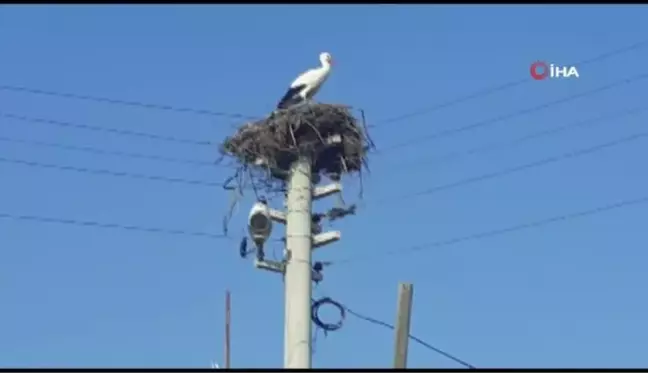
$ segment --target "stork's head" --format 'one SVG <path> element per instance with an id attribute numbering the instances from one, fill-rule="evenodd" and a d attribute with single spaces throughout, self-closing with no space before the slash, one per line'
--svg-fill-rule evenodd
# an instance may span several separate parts
<path id="1" fill-rule="evenodd" d="M 322 64 L 322 65 L 327 66 L 333 65 L 333 60 L 331 54 L 327 52 L 324 52 L 320 54 L 320 60 Z"/>

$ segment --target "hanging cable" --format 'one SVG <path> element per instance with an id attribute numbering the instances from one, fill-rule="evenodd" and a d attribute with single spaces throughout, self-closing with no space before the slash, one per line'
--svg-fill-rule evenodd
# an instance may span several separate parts
<path id="1" fill-rule="evenodd" d="M 409 333 L 408 338 L 429 349 L 467 368 L 472 369 L 476 369 L 476 367 L 469 363 L 438 348 L 433 346 L 419 338 Z M 363 315 L 356 312 L 350 309 L 345 307 L 346 312 L 354 316 L 370 323 L 382 326 L 386 328 L 394 330 L 395 328 L 394 326 L 385 322 Z"/>
<path id="2" fill-rule="evenodd" d="M 312 299 L 311 314 L 311 319 L 318 329 L 324 330 L 325 335 L 329 332 L 341 329 L 346 318 L 347 314 L 354 316 L 362 320 L 394 330 L 394 326 L 385 322 L 361 314 L 352 310 L 341 303 L 336 301 L 329 297 L 324 297 L 317 300 Z M 409 333 L 408 337 L 415 342 L 469 369 L 476 369 L 476 367 L 469 363 L 432 345 Z M 325 305 L 330 305 L 338 309 L 340 316 L 338 323 L 327 323 L 322 320 L 319 315 L 319 309 Z"/>
<path id="3" fill-rule="evenodd" d="M 106 223 L 94 221 L 87 221 L 31 215 L 22 215 L 6 213 L 0 211 L 0 219 L 20 221 L 27 221 L 39 223 L 49 223 L 70 225 L 84 227 L 89 227 L 111 229 L 117 229 L 129 231 L 135 231 L 147 233 L 190 236 L 207 238 L 212 239 L 231 239 L 221 234 L 217 234 L 206 232 L 195 232 L 176 229 L 157 228 L 153 227 L 138 226 L 114 223 Z"/>
<path id="4" fill-rule="evenodd" d="M 213 111 L 209 109 L 184 107 L 173 106 L 165 104 L 160 104 L 137 101 L 131 101 L 122 99 L 93 96 L 88 95 L 42 89 L 4 84 L 0 84 L 0 90 L 57 97 L 62 98 L 90 101 L 101 103 L 135 107 L 168 111 L 198 115 L 218 117 L 226 117 L 240 119 L 255 119 L 258 117 L 237 113 L 229 113 Z"/>
<path id="5" fill-rule="evenodd" d="M 623 78 L 601 86 L 540 104 L 510 112 L 486 119 L 481 120 L 459 127 L 448 128 L 431 134 L 420 135 L 400 143 L 381 148 L 378 154 L 383 155 L 398 149 L 410 148 L 429 141 L 452 136 L 491 126 L 512 119 L 534 113 L 540 112 L 546 109 L 581 99 L 593 95 L 627 85 L 642 80 L 648 79 L 648 73 L 642 73 L 632 76 Z"/>
<path id="6" fill-rule="evenodd" d="M 416 117 L 424 115 L 471 101 L 516 87 L 533 81 L 532 77 L 527 77 L 494 86 L 457 97 L 448 101 L 438 103 L 431 106 L 399 115 L 395 117 L 380 120 L 378 124 L 374 124 L 373 127 L 381 127 L 387 124 L 395 122 L 399 122 Z M 580 67 L 589 64 L 600 62 L 620 54 L 622 54 L 648 46 L 648 40 L 645 39 L 638 42 L 588 58 L 578 61 L 570 65 L 576 65 Z M 407 124 L 409 122 L 404 122 L 403 125 Z"/>
<path id="7" fill-rule="evenodd" d="M 211 141 L 194 139 L 180 138 L 148 132 L 142 132 L 134 131 L 112 127 L 105 127 L 81 123 L 77 123 L 41 117 L 33 117 L 20 114 L 5 112 L 0 110 L 0 118 L 29 123 L 35 123 L 54 126 L 67 128 L 109 133 L 120 136 L 128 136 L 144 138 L 151 140 L 180 143 L 184 144 L 202 146 L 213 146 L 218 144 Z"/>

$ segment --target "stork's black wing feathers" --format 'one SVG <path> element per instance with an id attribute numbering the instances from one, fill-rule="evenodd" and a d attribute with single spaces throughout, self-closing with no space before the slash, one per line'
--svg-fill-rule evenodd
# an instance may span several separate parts
<path id="1" fill-rule="evenodd" d="M 297 95 L 300 91 L 306 87 L 306 86 L 307 85 L 304 84 L 289 88 L 285 95 L 283 97 L 280 101 L 277 106 L 278 109 L 284 109 L 290 106 L 295 103 L 296 103 Z"/>

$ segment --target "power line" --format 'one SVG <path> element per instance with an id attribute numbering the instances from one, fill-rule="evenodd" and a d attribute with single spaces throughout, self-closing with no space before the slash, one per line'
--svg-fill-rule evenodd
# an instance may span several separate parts
<path id="1" fill-rule="evenodd" d="M 329 297 L 325 297 L 317 300 L 313 300 L 312 305 L 311 318 L 314 324 L 325 332 L 338 331 L 342 326 L 347 314 L 351 315 L 364 321 L 393 330 L 396 328 L 393 325 L 362 314 L 351 309 L 347 306 Z M 459 358 L 440 349 L 409 333 L 408 338 L 431 350 L 470 369 L 474 369 L 476 367 Z M 319 316 L 319 309 L 325 305 L 330 305 L 338 309 L 340 316 L 340 320 L 336 323 L 327 323 L 321 320 Z"/>
<path id="2" fill-rule="evenodd" d="M 192 165 L 199 166 L 209 166 L 213 167 L 217 166 L 214 162 L 185 159 L 173 158 L 155 155 L 108 150 L 104 149 L 86 146 L 80 146 L 41 141 L 20 139 L 4 136 L 0 136 L 0 141 L 8 143 L 13 143 L 27 146 L 51 148 L 64 150 L 84 152 L 92 154 L 114 156 L 127 158 L 142 159 L 154 161 Z"/>
<path id="3" fill-rule="evenodd" d="M 200 108 L 179 107 L 171 105 L 150 103 L 138 100 L 128 100 L 95 96 L 73 93 L 29 87 L 6 84 L 0 84 L 0 90 L 30 94 L 43 95 L 63 98 L 80 100 L 152 109 L 187 113 L 201 115 L 221 117 L 228 117 L 240 119 L 258 119 L 258 116 L 252 116 L 235 113 L 226 113 Z M 495 86 L 465 95 L 449 101 L 380 121 L 372 127 L 378 127 L 390 123 L 404 120 L 413 117 L 422 115 L 445 108 L 449 107 L 514 87 L 532 81 L 529 77 L 517 80 Z M 648 44 L 648 40 L 644 40 L 633 44 L 610 51 L 581 61 L 574 64 L 578 66 L 602 61 L 608 58 L 644 47 Z"/>
<path id="4" fill-rule="evenodd" d="M 589 90 L 538 105 L 484 120 L 457 128 L 452 128 L 428 135 L 422 135 L 399 144 L 394 145 L 381 150 L 376 154 L 383 154 L 390 151 L 405 147 L 410 147 L 428 141 L 450 136 L 488 126 L 507 120 L 524 115 L 540 111 L 556 105 L 563 104 L 572 101 L 624 85 L 648 78 L 648 73 L 643 73 L 630 77 L 626 78 Z"/>
<path id="5" fill-rule="evenodd" d="M 409 339 L 414 341 L 428 349 L 433 351 L 463 366 L 471 369 L 475 369 L 476 367 L 462 359 L 430 344 L 419 338 L 411 334 L 408 334 Z M 369 322 L 373 324 L 382 326 L 389 329 L 393 330 L 396 328 L 392 325 L 387 323 L 359 313 L 352 310 L 346 306 L 344 306 L 347 313 L 365 321 Z"/>
<path id="6" fill-rule="evenodd" d="M 613 141 L 582 149 L 565 153 L 559 156 L 552 157 L 531 163 L 504 170 L 473 177 L 456 182 L 440 186 L 410 195 L 402 196 L 398 199 L 409 198 L 432 193 L 502 176 L 532 168 L 588 154 L 614 146 L 645 138 L 648 133 L 640 133 Z M 98 169 L 91 169 L 57 165 L 0 157 L 0 162 L 12 163 L 20 165 L 86 173 L 95 174 L 143 179 L 158 181 L 181 183 L 214 187 L 223 185 L 220 183 L 207 182 L 201 181 L 171 178 L 149 175 L 135 174 Z M 382 201 L 391 201 L 394 199 L 385 199 Z"/>
<path id="7" fill-rule="evenodd" d="M 642 132 L 615 140 L 567 152 L 556 156 L 552 156 L 544 159 L 517 166 L 464 179 L 454 182 L 430 188 L 426 190 L 396 197 L 386 198 L 377 201 L 376 203 L 398 202 L 404 199 L 413 198 L 459 187 L 472 184 L 483 181 L 501 177 L 515 173 L 583 156 L 591 154 L 611 147 L 625 144 L 639 140 L 644 139 L 648 136 L 648 132 Z"/>
<path id="8" fill-rule="evenodd" d="M 222 187 L 223 183 L 218 183 L 205 181 L 166 177 L 162 176 L 150 175 L 124 172 L 100 169 L 84 168 L 72 166 L 51 164 L 12 158 L 0 157 L 0 162 L 8 163 L 16 165 L 52 169 L 60 171 L 70 171 L 80 173 L 84 173 L 96 175 L 103 175 L 117 177 L 123 177 L 135 179 L 139 179 L 172 183 L 176 183 L 212 187 Z"/>
<path id="9" fill-rule="evenodd" d="M 41 223 L 51 223 L 71 225 L 86 227 L 91 227 L 111 229 L 116 229 L 132 231 L 136 231 L 150 233 L 157 233 L 173 235 L 179 235 L 217 239 L 229 238 L 227 236 L 203 232 L 195 232 L 180 230 L 126 225 L 110 223 L 104 223 L 93 221 L 86 221 L 58 218 L 29 215 L 18 215 L 0 212 L 0 218 L 13 220 L 34 222 Z"/>
<path id="10" fill-rule="evenodd" d="M 572 129 L 583 128 L 602 122 L 606 122 L 612 119 L 617 119 L 631 115 L 635 115 L 648 110 L 648 106 L 642 106 L 605 114 L 589 119 L 582 120 L 556 127 L 537 131 L 503 143 L 499 142 L 480 146 L 468 150 L 455 152 L 430 159 L 425 159 L 418 162 L 404 164 L 400 164 L 394 169 L 402 170 L 410 166 L 428 166 L 432 164 L 440 164 L 458 160 L 465 157 L 487 153 L 491 151 L 515 146 L 530 141 L 539 139 L 550 136 L 559 134 Z"/>
<path id="11" fill-rule="evenodd" d="M 529 77 L 526 78 L 520 79 L 488 88 L 469 94 L 441 103 L 384 120 L 380 121 L 371 127 L 377 128 L 390 123 L 397 122 L 414 117 L 419 116 L 457 105 L 466 102 L 519 86 L 534 80 Z M 580 66 L 592 63 L 599 62 L 611 57 L 638 49 L 648 45 L 648 40 L 644 40 L 639 42 L 592 57 L 580 61 L 572 65 Z"/>
<path id="12" fill-rule="evenodd" d="M 210 141 L 178 138 L 170 136 L 156 134 L 148 132 L 141 132 L 115 128 L 89 125 L 45 118 L 41 118 L 5 112 L 0 111 L 0 118 L 2 118 L 30 123 L 37 123 L 62 127 L 102 132 L 110 133 L 115 135 L 139 137 L 154 140 L 204 146 L 212 146 L 217 144 Z"/>
<path id="13" fill-rule="evenodd" d="M 369 258 L 366 257 L 354 259 L 352 258 L 328 263 L 337 265 L 360 261 L 366 262 L 369 259 L 375 259 L 379 257 L 395 255 L 410 252 L 455 245 L 466 242 L 479 240 L 512 233 L 541 227 L 561 222 L 568 221 L 604 213 L 619 209 L 633 206 L 641 204 L 648 203 L 648 196 L 644 196 L 638 198 L 626 200 L 586 210 L 552 217 L 493 230 L 465 235 L 450 239 L 416 245 L 398 250 L 388 251 L 374 254 L 370 254 Z"/>
<path id="14" fill-rule="evenodd" d="M 240 119 L 257 119 L 257 117 L 234 113 L 229 113 L 213 111 L 208 109 L 204 109 L 185 107 L 179 107 L 170 105 L 150 103 L 139 101 L 132 101 L 120 99 L 95 96 L 40 89 L 21 86 L 2 84 L 0 90 L 57 97 L 62 98 L 89 101 L 126 106 L 177 112 L 182 113 L 186 113 L 205 116 L 220 117 L 226 117 Z"/>
<path id="15" fill-rule="evenodd" d="M 526 83 L 530 80 L 526 78 L 485 89 L 448 101 L 435 105 L 425 109 L 422 109 L 405 114 L 390 118 L 375 124 L 371 127 L 378 128 L 388 124 L 398 122 L 415 117 L 427 114 L 473 100 L 479 98 L 488 96 L 492 94 L 510 89 Z"/>

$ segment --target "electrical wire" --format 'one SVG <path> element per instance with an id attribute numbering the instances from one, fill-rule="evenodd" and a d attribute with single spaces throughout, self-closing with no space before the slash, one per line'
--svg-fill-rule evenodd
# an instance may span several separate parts
<path id="1" fill-rule="evenodd" d="M 98 154 L 131 158 L 135 158 L 174 163 L 189 164 L 199 166 L 218 166 L 213 162 L 173 158 L 154 155 L 107 150 L 84 146 L 78 146 L 48 142 L 12 138 L 0 135 L 0 141 L 15 143 L 31 146 L 47 147 Z M 597 117 L 593 119 L 581 121 L 550 129 L 541 131 L 516 139 L 504 145 L 512 146 L 527 141 L 559 133 L 571 128 L 581 127 L 601 121 L 629 115 L 635 115 L 645 111 L 647 107 L 638 107 Z M 47 165 L 19 160 L 0 159 L 0 162 L 19 164 L 40 167 L 55 168 L 72 171 L 118 176 L 161 181 L 171 181 L 167 177 L 125 174 L 121 172 L 102 170 L 78 169 L 80 168 L 65 166 Z M 554 162 L 540 161 L 540 164 L 534 163 L 509 170 L 500 171 L 495 173 L 496 175 L 485 175 L 474 177 L 447 185 L 433 188 L 434 192 L 449 189 L 483 180 L 506 175 Z M 475 155 L 503 147 L 502 144 L 490 144 L 463 152 L 459 152 L 440 157 L 437 161 L 447 161 L 470 155 Z M 182 182 L 195 185 L 220 186 L 210 182 L 172 179 L 172 182 Z M 416 162 L 417 167 L 428 161 Z M 404 165 L 398 169 L 404 169 Z"/>
<path id="2" fill-rule="evenodd" d="M 387 198 L 377 201 L 377 203 L 382 203 L 434 193 L 504 176 L 511 174 L 588 154 L 613 146 L 632 141 L 645 137 L 645 134 L 639 134 L 611 142 L 587 148 L 569 152 L 558 156 L 551 157 L 519 166 L 464 179 L 451 183 L 434 187 L 423 191 L 404 196 Z M 10 163 L 20 165 L 86 173 L 139 179 L 196 185 L 200 185 L 212 187 L 217 186 L 222 186 L 222 183 L 217 183 L 198 180 L 191 180 L 151 175 L 138 174 L 116 171 L 85 168 L 48 164 L 38 162 L 0 157 L 0 162 Z M 624 114 L 636 114 L 641 111 L 638 109 L 633 109 Z"/>
<path id="3" fill-rule="evenodd" d="M 137 100 L 133 101 L 115 98 L 109 98 L 37 88 L 14 85 L 4 83 L 0 85 L 0 90 L 11 92 L 50 96 L 55 97 L 80 100 L 151 109 L 220 117 L 228 117 L 240 119 L 258 119 L 258 116 L 252 116 L 235 113 L 227 113 L 214 111 L 207 109 L 177 107 L 172 105 L 156 104 Z M 380 127 L 387 124 L 426 114 L 473 100 L 525 84 L 533 80 L 529 77 L 512 81 L 464 95 L 448 101 L 379 121 L 371 127 Z M 615 49 L 577 62 L 571 65 L 581 66 L 603 61 L 611 57 L 642 48 L 648 45 L 648 40 L 643 40 L 630 45 Z"/>
<path id="4" fill-rule="evenodd" d="M 375 154 L 383 155 L 391 151 L 403 148 L 407 148 L 436 139 L 447 137 L 496 124 L 500 122 L 528 114 L 544 110 L 553 106 L 570 102 L 585 97 L 639 81 L 648 78 L 648 72 L 636 75 L 612 82 L 602 86 L 555 100 L 531 107 L 504 114 L 459 127 L 451 128 L 428 135 L 421 135 L 414 138 L 395 145 L 389 146 L 380 150 Z"/>
<path id="5" fill-rule="evenodd" d="M 366 262 L 383 256 L 402 255 L 407 252 L 411 252 L 442 247 L 451 246 L 472 241 L 478 241 L 484 239 L 527 230 L 539 228 L 549 225 L 601 214 L 624 208 L 638 205 L 648 203 L 648 195 L 645 196 L 621 201 L 585 210 L 574 212 L 534 221 L 513 225 L 508 227 L 469 234 L 449 239 L 426 243 L 390 251 L 386 251 L 379 253 L 374 252 L 369 256 L 339 260 L 328 264 L 342 265 L 354 262 Z"/>
<path id="6" fill-rule="evenodd" d="M 472 369 L 476 369 L 476 367 L 462 359 L 459 358 L 443 350 L 438 348 L 411 334 L 408 334 L 409 339 L 410 339 L 431 350 L 467 368 Z M 386 328 L 394 330 L 395 328 L 394 326 L 385 322 L 363 315 L 350 309 L 347 306 L 346 309 L 347 313 L 365 321 L 369 322 L 373 324 L 382 326 Z"/>
<path id="7" fill-rule="evenodd" d="M 258 117 L 234 113 L 230 113 L 218 112 L 207 109 L 188 108 L 178 107 L 170 105 L 149 103 L 141 101 L 132 101 L 121 99 L 94 96 L 28 87 L 5 84 L 0 84 L 0 90 L 6 91 L 50 96 L 69 99 L 73 99 L 128 106 L 160 110 L 171 111 L 211 116 L 250 119 L 255 119 Z M 513 81 L 465 95 L 447 102 L 434 105 L 430 107 L 405 114 L 379 122 L 381 125 L 402 120 L 421 115 L 444 108 L 485 96 L 517 86 L 531 81 L 531 77 Z M 572 65 L 583 65 L 604 60 L 610 57 L 643 47 L 648 44 L 648 40 L 646 40 L 624 47 L 578 62 Z"/>
<path id="8" fill-rule="evenodd" d="M 607 142 L 588 147 L 570 151 L 562 154 L 545 158 L 540 160 L 509 168 L 463 179 L 453 182 L 433 187 L 422 191 L 391 197 L 380 199 L 374 202 L 377 204 L 381 204 L 399 202 L 404 200 L 432 194 L 484 181 L 498 178 L 512 174 L 580 157 L 588 155 L 613 147 L 631 143 L 635 141 L 646 139 L 648 132 L 642 132 Z"/>
<path id="9" fill-rule="evenodd" d="M 424 166 L 429 167 L 430 165 L 447 163 L 467 157 L 512 147 L 531 141 L 559 134 L 574 129 L 588 128 L 593 125 L 603 122 L 608 122 L 613 119 L 619 119 L 626 116 L 633 116 L 639 114 L 648 110 L 648 106 L 644 106 L 636 107 L 615 112 L 603 114 L 594 118 L 582 120 L 575 122 L 531 133 L 509 141 L 492 143 L 476 147 L 468 150 L 449 153 L 441 156 L 414 162 L 402 163 L 394 167 L 395 170 L 405 170 L 413 166 L 418 167 Z"/>
<path id="10" fill-rule="evenodd" d="M 213 146 L 218 144 L 210 141 L 179 138 L 171 136 L 161 135 L 148 132 L 141 132 L 115 128 L 90 125 L 57 120 L 53 119 L 33 117 L 25 115 L 18 114 L 0 111 L 0 118 L 8 119 L 30 123 L 36 123 L 62 127 L 110 133 L 114 135 L 140 137 L 153 140 L 203 146 Z"/>
<path id="11" fill-rule="evenodd" d="M 453 189 L 464 186 L 501 177 L 539 167 L 591 154 L 615 146 L 631 143 L 648 137 L 648 133 L 642 132 L 615 140 L 581 149 L 575 150 L 522 165 L 467 178 L 461 180 L 427 189 L 422 191 L 399 196 L 380 199 L 374 203 L 378 204 L 391 203 Z M 173 178 L 162 176 L 141 174 L 101 169 L 83 168 L 79 167 L 44 163 L 0 156 L 0 162 L 17 165 L 83 173 L 145 180 L 212 187 L 222 187 L 224 184 L 207 181 Z"/>
<path id="12" fill-rule="evenodd" d="M 137 101 L 130 101 L 60 92 L 24 87 L 6 85 L 0 85 L 0 90 L 55 96 L 64 98 L 86 100 L 131 106 L 135 106 L 152 109 L 170 110 L 204 115 L 219 116 L 227 116 L 231 114 L 201 109 L 181 108 L 165 105 L 154 104 Z M 205 141 L 178 139 L 154 134 L 136 132 L 111 128 L 98 127 L 40 118 L 36 118 L 6 113 L 0 113 L 2 117 L 18 120 L 59 125 L 60 126 L 110 132 L 116 134 L 138 136 L 167 141 L 190 143 L 198 145 L 214 145 L 210 141 Z M 432 108 L 427 108 L 425 112 L 429 112 L 487 95 L 502 90 L 522 84 L 521 80 L 503 84 L 496 87 L 470 94 L 443 104 L 436 105 Z M 602 60 L 615 55 L 643 47 L 648 43 L 646 40 L 582 61 L 575 65 L 581 65 Z M 413 116 L 425 114 L 423 112 L 416 112 L 389 119 L 381 122 L 383 124 L 390 122 L 399 121 Z M 239 113 L 233 116 L 237 118 L 242 117 Z M 523 81 L 530 81 L 529 78 Z M 103 173 L 103 169 L 98 171 Z"/>
<path id="13" fill-rule="evenodd" d="M 186 113 L 205 116 L 234 118 L 239 119 L 257 119 L 257 117 L 236 113 L 229 113 L 213 111 L 208 109 L 204 109 L 185 107 L 178 107 L 170 105 L 150 103 L 139 101 L 132 101 L 120 99 L 95 96 L 40 89 L 14 85 L 2 84 L 0 90 L 14 92 L 51 96 L 55 97 L 88 101 L 126 106 L 177 112 L 182 113 Z"/>
<path id="14" fill-rule="evenodd" d="M 480 98 L 488 96 L 492 94 L 510 89 L 534 81 L 531 77 L 525 78 L 498 85 L 471 93 L 445 102 L 440 103 L 424 108 L 383 120 L 379 121 L 371 127 L 381 127 L 387 124 L 397 122 L 431 113 L 436 111 Z M 571 65 L 580 66 L 603 61 L 611 57 L 639 49 L 648 46 L 648 39 L 633 44 L 600 54 L 596 56 L 587 58 Z"/>
<path id="15" fill-rule="evenodd" d="M 354 316 L 362 320 L 390 329 L 395 330 L 394 326 L 385 322 L 373 318 L 354 311 L 341 303 L 336 301 L 329 297 L 324 297 L 317 300 L 313 300 L 311 310 L 311 318 L 316 327 L 323 330 L 325 333 L 341 329 L 346 318 L 347 314 Z M 471 369 L 476 369 L 473 365 L 428 343 L 421 339 L 409 333 L 408 338 L 421 345 L 453 361 Z M 319 316 L 319 309 L 325 305 L 330 305 L 337 309 L 340 314 L 340 320 L 336 323 L 327 323 L 321 320 Z"/>
<path id="16" fill-rule="evenodd" d="M 104 223 L 93 221 L 85 221 L 69 219 L 47 217 L 31 215 L 19 215 L 1 212 L 0 213 L 0 218 L 5 219 L 43 223 L 52 223 L 70 225 L 85 227 L 91 227 L 111 229 L 117 229 L 131 231 L 137 231 L 147 233 L 155 233 L 173 235 L 178 235 L 198 237 L 213 239 L 230 239 L 232 238 L 222 235 L 204 232 L 194 232 L 182 230 L 158 228 L 108 223 Z"/>
<path id="17" fill-rule="evenodd" d="M 312 322 L 316 325 L 316 327 L 322 330 L 326 333 L 339 330 L 343 325 L 346 315 L 345 307 L 331 298 L 329 297 L 325 297 L 318 300 L 312 300 L 311 313 L 311 318 Z M 334 307 L 338 310 L 340 314 L 340 318 L 338 322 L 334 323 L 329 323 L 325 322 L 320 318 L 319 314 L 320 308 L 325 305 L 329 305 Z"/>
<path id="18" fill-rule="evenodd" d="M 648 196 L 638 199 L 626 201 L 597 208 L 519 225 L 507 228 L 480 233 L 443 241 L 438 241 L 430 244 L 414 246 L 408 250 L 414 251 L 427 247 L 449 246 L 472 240 L 482 239 L 526 229 L 535 228 L 570 219 L 574 219 L 604 212 L 636 204 L 648 202 Z M 549 163 L 590 153 L 616 145 L 647 137 L 648 133 L 640 133 L 610 142 L 564 154 L 560 157 L 554 157 L 538 162 L 508 170 L 508 173 Z M 337 302 L 333 301 L 328 298 L 322 298 L 320 304 L 331 304 L 341 310 L 341 320 L 335 324 L 325 324 L 314 315 L 313 320 L 316 326 L 324 330 L 338 330 L 347 314 L 352 315 L 373 323 L 392 329 L 393 326 L 383 322 L 355 312 Z M 441 350 L 414 336 L 410 335 L 411 339 L 469 368 L 475 367 Z M 495 173 L 465 180 L 471 182 L 490 177 L 498 176 L 503 173 Z M 356 261 L 353 259 L 336 261 L 332 264 L 345 264 Z M 640 110 L 634 109 L 624 113 L 635 113 Z M 395 252 L 385 254 L 395 254 L 400 253 L 404 250 L 399 250 Z M 318 313 L 315 308 L 312 313 Z M 458 182 L 450 185 L 458 185 Z M 314 308 L 316 304 L 322 306 L 314 302 Z"/>
<path id="19" fill-rule="evenodd" d="M 477 233 L 448 240 L 414 246 L 407 249 L 411 251 L 454 245 L 465 242 L 483 239 L 533 228 L 537 228 L 551 224 L 603 213 L 648 202 L 648 196 L 618 202 L 586 210 L 513 226 L 506 228 Z M 165 229 L 102 223 L 90 221 L 80 221 L 76 220 L 25 215 L 16 215 L 0 212 L 0 218 L 46 223 L 55 223 L 91 227 L 118 229 L 151 233 L 161 233 L 177 235 L 184 235 L 209 238 L 229 238 L 222 235 L 200 232 L 191 232 L 179 230 L 169 230 Z M 333 301 L 337 306 L 341 306 L 347 313 L 373 323 L 394 329 L 391 325 L 362 315 L 337 302 Z M 424 346 L 449 357 L 450 355 L 432 346 L 420 339 L 410 335 L 411 339 Z M 336 264 L 349 263 L 353 260 L 336 261 Z M 391 254 L 400 254 L 403 250 L 396 251 Z M 362 258 L 363 262 L 368 258 Z M 328 302 L 320 302 L 323 304 Z"/>
<path id="20" fill-rule="evenodd" d="M 218 165 L 214 162 L 186 159 L 173 158 L 155 155 L 108 150 L 104 149 L 86 146 L 80 146 L 58 143 L 14 138 L 5 136 L 0 136 L 0 141 L 2 142 L 18 144 L 28 146 L 60 149 L 63 150 L 83 152 L 98 155 L 103 155 L 146 160 L 183 164 L 198 166 L 206 166 L 215 167 Z"/>
<path id="21" fill-rule="evenodd" d="M 164 105 L 74 94 L 7 85 L 0 85 L 0 90 L 46 95 L 114 104 L 203 115 L 254 119 L 249 116 L 219 112 L 203 109 L 183 108 Z M 582 217 L 636 204 L 648 202 L 648 196 L 578 213 L 570 214 L 507 228 L 424 245 L 436 247 L 449 245 L 476 239 L 480 239 L 511 232 L 538 227 L 557 222 Z M 225 236 L 205 233 L 100 223 L 95 222 L 22 215 L 12 215 L 0 212 L 0 218 L 39 222 L 69 224 L 83 226 L 119 229 L 158 233 L 197 236 L 211 238 L 226 238 Z M 380 122 L 381 125 L 387 124 L 417 116 L 512 88 L 531 81 L 527 78 L 484 90 L 429 108 L 403 115 Z M 394 326 L 358 313 L 327 297 L 313 303 L 314 318 L 319 319 L 316 310 L 324 304 L 329 304 L 340 308 L 342 316 L 338 324 L 315 323 L 322 329 L 332 331 L 339 329 L 347 313 L 361 319 L 394 330 Z M 13 160 L 4 158 L 0 161 L 40 167 L 55 168 L 80 172 L 86 172 L 176 182 L 187 182 L 187 180 L 165 178 L 154 176 L 130 174 L 103 170 L 93 170 L 42 164 L 19 160 Z M 159 140 L 190 143 L 198 145 L 213 145 L 205 141 L 183 140 L 150 134 L 81 125 L 73 125 L 63 122 L 57 122 L 57 125 L 103 131 L 119 134 L 153 138 Z M 412 340 L 469 368 L 475 367 L 435 347 L 410 334 Z M 577 64 L 585 64 L 646 45 L 645 41 L 610 53 Z M 483 121 L 479 126 L 473 125 L 457 129 L 451 132 L 456 133 L 485 125 Z M 445 136 L 443 133 L 415 139 L 417 141 Z M 189 183 L 213 186 L 223 185 L 198 181 L 188 181 Z M 155 158 L 155 156 L 139 155 L 115 152 L 126 156 Z M 52 120 L 36 119 L 37 122 L 54 124 Z M 70 146 L 53 144 L 46 145 L 45 146 L 74 148 Z M 97 149 L 74 147 L 77 150 L 94 151 Z M 517 112 L 503 117 L 507 119 L 521 114 Z M 524 114 L 539 109 L 533 108 L 522 110 Z M 408 146 L 413 143 L 404 143 L 391 148 Z M 13 119 L 33 121 L 24 117 Z M 410 250 L 416 250 L 424 246 L 420 245 Z M 497 121 L 503 120 L 501 116 Z M 98 151 L 105 153 L 109 151 Z"/>
<path id="22" fill-rule="evenodd" d="M 61 171 L 70 171 L 80 173 L 118 177 L 122 177 L 136 179 L 173 183 L 178 183 L 192 185 L 211 187 L 222 187 L 224 183 L 219 183 L 206 181 L 175 178 L 162 176 L 150 175 L 100 169 L 85 168 L 72 166 L 52 164 L 13 158 L 9 158 L 0 156 L 0 162 L 23 166 L 51 169 Z"/>
<path id="23" fill-rule="evenodd" d="M 0 90 L 54 96 L 65 98 L 85 100 L 153 109 L 169 110 L 204 115 L 254 119 L 255 117 L 238 114 L 231 114 L 203 109 L 181 108 L 169 105 L 152 104 L 139 101 L 131 101 L 61 92 L 3 84 L 0 86 Z M 192 143 L 198 145 L 215 145 L 208 141 L 189 140 L 138 132 L 108 128 L 75 124 L 47 119 L 30 117 L 6 113 L 0 113 L 3 117 L 19 120 L 52 124 L 80 129 L 90 129 L 110 132 L 116 134 L 137 136 L 160 140 L 187 143 Z M 524 79 L 507 83 L 473 93 L 423 110 L 406 114 L 380 122 L 383 124 L 398 121 L 454 105 L 520 85 L 531 80 L 530 78 Z M 610 57 L 640 48 L 648 45 L 648 39 L 634 44 L 611 51 L 602 54 L 579 62 L 574 65 L 582 65 L 604 60 Z M 411 140 L 416 143 L 434 138 L 442 137 L 485 125 L 487 123 L 482 122 L 465 127 L 453 129 Z M 487 120 L 488 124 L 523 114 L 532 109 L 524 109 L 522 113 L 518 112 L 500 117 Z M 411 145 L 411 141 L 383 149 L 379 154 L 386 151 Z M 601 89 L 608 89 L 612 87 L 601 87 Z M 533 112 L 541 108 L 532 108 Z M 558 104 L 555 102 L 544 105 Z M 568 97 L 568 99 L 575 99 L 575 97 Z"/>
<path id="24" fill-rule="evenodd" d="M 616 146 L 624 145 L 639 140 L 645 139 L 648 133 L 637 133 L 622 138 L 584 148 L 569 151 L 561 154 L 548 157 L 543 159 L 520 165 L 482 174 L 476 176 L 472 176 L 452 182 L 432 187 L 422 191 L 382 198 L 370 201 L 377 205 L 398 202 L 404 200 L 442 192 L 469 185 L 502 177 L 532 169 L 592 154 Z M 636 115 L 642 112 L 644 108 L 637 108 L 609 115 L 605 115 L 597 119 L 609 119 L 609 117 L 617 114 L 624 115 Z M 364 204 L 363 209 L 369 208 L 369 204 Z M 566 126 L 558 127 L 558 131 L 565 128 Z M 582 125 L 586 122 L 581 122 L 576 125 Z M 551 129 L 547 132 L 556 131 L 556 129 Z M 538 136 L 534 134 L 528 137 Z"/>

